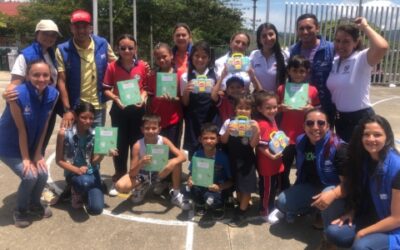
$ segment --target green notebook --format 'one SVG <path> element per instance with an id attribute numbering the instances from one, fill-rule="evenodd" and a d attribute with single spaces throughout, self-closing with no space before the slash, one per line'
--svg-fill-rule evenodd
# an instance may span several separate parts
<path id="1" fill-rule="evenodd" d="M 193 156 L 195 157 L 192 157 L 192 178 L 193 184 L 197 186 L 208 187 L 213 184 L 214 184 L 214 165 L 215 161 L 212 159 L 197 157 Z"/>
<path id="2" fill-rule="evenodd" d="M 156 96 L 158 97 L 162 96 L 166 94 L 171 97 L 176 97 L 177 95 L 177 77 L 176 73 L 168 73 L 159 72 L 157 73 L 156 90 Z"/>
<path id="3" fill-rule="evenodd" d="M 95 134 L 94 153 L 97 154 L 108 154 L 110 149 L 116 149 L 117 147 L 117 142 L 118 128 L 114 127 L 96 127 L 95 130 Z"/>
<path id="4" fill-rule="evenodd" d="M 153 171 L 157 172 L 162 170 L 166 165 L 168 163 L 169 157 L 169 149 L 167 145 L 147 144 L 146 147 L 146 154 L 152 156 L 152 160 L 150 164 L 146 165 L 144 170 L 149 171 Z"/>
<path id="5" fill-rule="evenodd" d="M 308 102 L 308 92 L 309 84 L 307 83 L 296 83 L 288 82 L 285 84 L 284 103 L 294 109 L 301 109 L 301 108 L 306 106 Z"/>
<path id="6" fill-rule="evenodd" d="M 128 80 L 122 81 L 117 82 L 118 92 L 119 90 L 119 96 L 121 100 L 122 104 L 126 106 L 135 104 L 140 103 L 142 102 L 140 94 L 140 90 L 138 84 L 138 79 L 132 79 Z"/>

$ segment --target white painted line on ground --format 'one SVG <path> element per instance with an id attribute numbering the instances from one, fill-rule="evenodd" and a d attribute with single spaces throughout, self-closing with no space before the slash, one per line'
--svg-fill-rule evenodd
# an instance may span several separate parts
<path id="1" fill-rule="evenodd" d="M 400 97 L 398 96 L 393 96 L 395 97 L 391 97 L 380 100 L 370 105 L 374 106 L 381 103 L 395 99 L 399 99 Z"/>
<path id="2" fill-rule="evenodd" d="M 192 250 L 193 248 L 194 231 L 194 223 L 192 222 L 188 222 L 187 226 L 186 239 L 186 244 L 185 249 L 188 250 Z"/>

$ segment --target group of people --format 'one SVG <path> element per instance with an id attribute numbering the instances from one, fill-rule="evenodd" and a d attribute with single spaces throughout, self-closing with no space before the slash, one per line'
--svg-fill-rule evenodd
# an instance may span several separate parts
<path id="1" fill-rule="evenodd" d="M 94 126 L 105 126 L 106 100 L 112 100 L 110 114 L 112 126 L 118 128 L 117 150 L 110 150 L 115 169 L 109 194 L 132 193 L 131 202 L 141 203 L 149 189 L 159 195 L 170 185 L 171 202 L 185 210 L 192 208 L 191 199 L 197 214 L 210 213 L 217 219 L 224 217 L 224 208 L 229 204 L 236 207 L 230 226 L 246 226 L 246 216 L 252 193 L 260 192 L 260 215 L 272 225 L 285 217 L 286 222 L 293 222 L 297 216 L 312 212 L 322 217 L 325 249 L 334 245 L 359 249 L 399 249 L 400 226 L 399 187 L 400 157 L 394 146 L 394 135 L 386 119 L 374 113 L 369 98 L 371 70 L 384 56 L 388 48 L 388 42 L 369 26 L 365 18 L 359 17 L 351 22 L 339 23 L 333 43 L 325 40 L 318 33 L 320 27 L 314 14 L 304 14 L 298 17 L 296 27 L 299 40 L 287 52 L 280 47 L 277 28 L 271 23 L 260 24 L 256 33 L 258 49 L 250 53 L 250 66 L 247 70 L 233 73 L 228 70 L 227 62 L 234 53 L 246 54 L 251 38 L 244 32 L 237 32 L 231 37 L 228 53 L 215 61 L 209 44 L 203 40 L 192 44 L 192 34 L 188 25 L 179 22 L 173 30 L 173 48 L 166 43 L 159 43 L 154 47 L 155 69 L 137 57 L 138 43 L 130 34 L 124 34 L 117 39 L 117 58 L 106 39 L 92 34 L 91 15 L 82 9 L 73 12 L 70 19 L 72 38 L 54 48 L 60 34 L 57 26 L 52 20 L 41 20 L 36 26 L 34 42 L 19 55 L 11 72 L 11 82 L 3 94 L 7 104 L 0 120 L 0 159 L 22 179 L 17 194 L 17 206 L 13 214 L 16 227 L 30 226 L 32 214 L 46 219 L 52 215 L 50 208 L 41 204 L 40 199 L 49 172 L 44 159 L 45 150 L 54 127 L 57 112 L 63 119 L 57 138 L 56 162 L 65 172 L 67 187 L 65 192 L 70 192 L 73 208 L 85 207 L 90 214 L 101 214 L 104 206 L 104 197 L 99 169 L 104 155 L 94 154 Z M 192 174 L 196 158 L 214 159 L 214 183 L 208 187 L 197 186 Z M 146 171 L 146 166 L 154 160 L 146 149 L 149 144 L 166 145 L 170 158 L 159 173 Z M 285 102 L 285 86 L 289 84 L 306 84 L 308 101 L 303 107 L 293 108 Z M 137 104 L 125 106 L 121 100 L 117 82 L 135 78 L 141 95 Z M 158 72 L 177 74 L 176 98 L 168 95 L 156 96 Z M 281 152 L 275 152 L 270 148 L 271 135 L 281 130 L 289 137 L 288 146 Z M 181 185 L 182 165 L 187 159 L 191 160 L 186 188 Z M 211 83 L 211 91 L 199 91 L 195 83 L 199 76 Z M 239 135 L 234 121 L 239 117 L 246 120 L 247 128 L 245 135 Z M 296 181 L 292 186 L 288 175 L 295 158 L 297 173 Z M 362 48 L 360 31 L 369 39 L 369 48 Z M 181 146 L 189 152 L 186 157 Z"/>

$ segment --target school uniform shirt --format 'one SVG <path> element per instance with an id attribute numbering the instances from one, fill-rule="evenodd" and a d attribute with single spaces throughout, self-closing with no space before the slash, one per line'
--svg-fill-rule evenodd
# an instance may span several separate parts
<path id="1" fill-rule="evenodd" d="M 264 176 L 271 176 L 275 175 L 284 171 L 284 166 L 281 158 L 273 160 L 268 157 L 260 152 L 260 150 L 265 150 L 265 147 L 267 147 L 271 140 L 270 134 L 279 130 L 278 129 L 276 122 L 270 120 L 263 117 L 259 117 L 261 118 L 256 119 L 260 129 L 260 141 L 263 143 L 257 147 L 256 151 L 257 161 L 257 167 L 259 175 Z"/>
<path id="2" fill-rule="evenodd" d="M 304 133 L 304 126 L 303 128 L 304 121 L 304 117 L 305 111 L 297 110 L 289 110 L 282 113 L 282 119 L 280 125 L 280 127 L 290 139 L 289 144 L 296 144 L 296 139 L 300 134 Z M 308 99 L 311 101 L 311 105 L 314 107 L 320 105 L 317 88 L 309 84 L 308 91 Z M 283 103 L 285 90 L 285 85 L 280 85 L 277 90 L 277 94 L 279 98 L 279 104 Z"/>
<path id="3" fill-rule="evenodd" d="M 125 80 L 133 79 L 137 79 L 139 88 L 141 93 L 146 90 L 147 86 L 147 69 L 143 61 L 139 60 L 134 62 L 134 66 L 130 70 L 126 70 L 121 64 L 120 60 L 112 62 L 108 64 L 104 79 L 103 86 L 104 89 L 108 89 L 112 90 L 115 95 L 119 96 L 119 90 L 118 92 L 117 82 Z"/>
<path id="4" fill-rule="evenodd" d="M 341 59 L 338 55 L 334 59 L 332 69 L 327 80 L 327 86 L 332 96 L 332 100 L 339 112 L 352 112 L 357 111 L 371 107 L 369 96 L 369 90 L 371 82 L 371 77 L 372 67 L 368 64 L 367 57 L 368 48 L 364 50 L 353 52 L 347 59 Z"/>
<path id="5" fill-rule="evenodd" d="M 253 69 L 257 78 L 260 82 L 263 89 L 276 92 L 277 87 L 276 77 L 277 75 L 277 63 L 276 58 L 274 53 L 267 58 L 264 56 L 260 50 L 253 50 L 250 55 L 250 61 Z M 287 52 L 283 51 L 282 52 L 286 64 L 289 56 Z"/>
<path id="6" fill-rule="evenodd" d="M 153 71 L 151 75 L 148 78 L 148 94 L 153 97 L 151 99 L 150 109 L 151 113 L 159 115 L 161 118 L 160 126 L 163 128 L 176 124 L 183 118 L 183 113 L 181 104 L 179 100 L 169 100 L 162 98 L 156 97 L 157 83 L 157 72 Z M 179 81 L 180 77 L 177 73 L 177 96 L 180 97 L 180 92 Z"/>
<path id="7" fill-rule="evenodd" d="M 219 115 L 221 120 L 224 121 L 235 115 L 234 107 L 233 102 L 233 98 L 229 96 L 226 95 L 226 92 L 224 96 L 220 96 L 218 103 L 216 105 L 217 109 L 218 107 Z"/>
<path id="8" fill-rule="evenodd" d="M 250 82 L 250 78 L 247 72 L 242 71 L 240 72 L 232 73 L 228 73 L 228 75 L 222 80 L 221 85 L 221 90 L 225 90 L 226 88 L 226 81 L 230 78 L 234 76 L 236 76 L 242 78 L 244 82 L 245 86 L 244 86 L 246 90 L 249 90 Z M 221 57 L 216 60 L 215 63 L 214 70 L 218 80 L 219 78 L 220 80 L 223 71 L 227 62 L 231 55 L 230 51 L 228 53 Z"/>

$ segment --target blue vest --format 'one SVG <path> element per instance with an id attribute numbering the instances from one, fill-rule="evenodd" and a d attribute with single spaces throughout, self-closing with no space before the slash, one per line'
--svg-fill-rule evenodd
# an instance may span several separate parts
<path id="1" fill-rule="evenodd" d="M 323 108 L 325 110 L 328 112 L 334 110 L 334 106 L 331 99 L 331 94 L 326 85 L 326 81 L 328 77 L 331 70 L 334 57 L 335 56 L 333 43 L 327 41 L 321 37 L 317 37 L 320 39 L 320 43 L 319 47 L 314 56 L 312 65 L 311 76 L 310 82 L 317 88 L 320 101 Z M 301 41 L 293 45 L 290 49 L 290 57 L 301 54 Z"/>
<path id="2" fill-rule="evenodd" d="M 71 108 L 75 108 L 79 104 L 80 100 L 81 82 L 81 59 L 75 47 L 72 39 L 71 39 L 57 46 L 60 51 L 65 65 L 66 87 L 68 92 Z M 106 100 L 102 90 L 102 84 L 104 76 L 108 61 L 108 44 L 106 40 L 98 36 L 92 36 L 94 43 L 94 49 L 96 69 L 97 81 L 97 93 L 100 103 L 104 103 Z"/>
<path id="3" fill-rule="evenodd" d="M 44 128 L 58 97 L 58 91 L 53 87 L 49 86 L 45 89 L 41 101 L 34 86 L 29 82 L 25 82 L 25 84 L 18 85 L 15 90 L 18 92 L 18 98 L 17 103 L 21 111 L 26 129 L 28 146 L 30 157 L 33 157 L 39 142 L 40 136 L 45 133 Z M 10 110 L 9 104 L 7 104 L 6 108 L 0 120 L 0 156 L 9 157 L 21 158 L 18 136 L 18 131 Z"/>
<path id="4" fill-rule="evenodd" d="M 45 59 L 43 55 L 42 48 L 38 42 L 36 41 L 29 46 L 23 49 L 22 52 L 21 52 L 24 57 L 25 61 L 27 65 L 32 61 L 40 59 L 45 60 Z M 52 61 L 53 65 L 57 68 L 57 66 L 54 49 L 49 47 L 47 51 Z"/>
<path id="5" fill-rule="evenodd" d="M 340 140 L 335 137 L 334 142 L 329 149 L 329 155 L 330 156 L 326 157 L 325 152 L 325 147 L 329 142 L 332 132 L 328 131 L 323 139 L 317 142 L 315 146 L 315 152 L 317 172 L 321 182 L 325 187 L 339 184 L 340 180 L 338 175 L 336 166 L 334 166 L 334 160 L 338 144 L 340 144 Z M 302 169 L 305 158 L 305 154 L 304 150 L 308 139 L 306 135 L 302 134 L 297 138 L 296 143 L 296 160 L 297 176 L 296 183 L 305 183 L 305 178 Z"/>
<path id="6" fill-rule="evenodd" d="M 376 211 L 379 218 L 381 220 L 391 215 L 392 189 L 392 184 L 393 180 L 400 170 L 400 155 L 396 152 L 394 150 L 390 150 L 387 155 L 385 160 L 374 175 L 378 175 L 379 183 L 377 182 L 376 178 L 370 178 L 369 181 L 370 185 L 369 186 L 372 199 L 375 206 Z M 389 243 L 390 249 L 400 249 L 400 227 L 389 232 Z M 367 173 L 366 166 L 364 168 L 364 173 Z"/>

